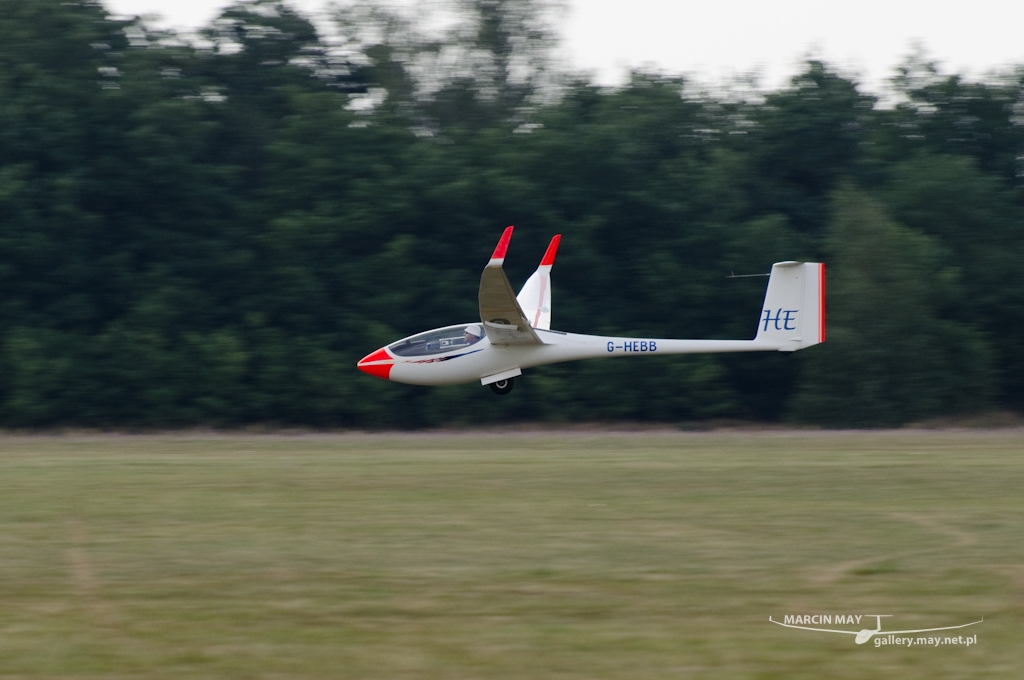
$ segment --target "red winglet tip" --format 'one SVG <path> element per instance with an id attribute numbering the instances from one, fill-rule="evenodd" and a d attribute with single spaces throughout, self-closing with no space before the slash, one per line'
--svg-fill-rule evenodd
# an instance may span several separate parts
<path id="1" fill-rule="evenodd" d="M 504 259 L 506 254 L 513 230 L 515 226 L 509 226 L 504 231 L 492 255 L 491 259 Z"/>
<path id="2" fill-rule="evenodd" d="M 541 266 L 549 266 L 553 265 L 560 241 L 561 235 L 559 234 L 553 237 L 545 253 L 541 262 Z"/>

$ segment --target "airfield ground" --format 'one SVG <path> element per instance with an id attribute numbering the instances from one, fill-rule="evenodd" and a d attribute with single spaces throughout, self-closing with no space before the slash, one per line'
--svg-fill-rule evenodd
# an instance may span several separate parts
<path id="1" fill-rule="evenodd" d="M 399 678 L 406 679 L 603 678 L 1024 678 L 1024 430 L 987 431 L 631 433 L 614 432 L 299 436 L 0 436 L 0 678 Z M 957 625 L 984 617 L 983 623 L 952 635 L 977 635 L 976 646 L 882 647 L 854 644 L 853 636 L 789 630 L 768 622 L 786 615 L 891 614 L 886 629 Z"/>

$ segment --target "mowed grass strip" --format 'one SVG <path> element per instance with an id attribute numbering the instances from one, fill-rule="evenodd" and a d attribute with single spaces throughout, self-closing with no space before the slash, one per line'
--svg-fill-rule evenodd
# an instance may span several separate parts
<path id="1" fill-rule="evenodd" d="M 822 678 L 1009 678 L 1024 671 L 1024 460 L 1024 432 L 760 433 L 535 433 L 315 436 L 126 436 L 0 437 L 0 677 L 37 678 Z M 788 614 L 891 614 L 886 629 L 957 625 L 985 617 L 984 624 L 950 634 L 977 634 L 977 646 L 887 647 L 854 644 L 852 636 L 789 630 L 767 622 Z"/>

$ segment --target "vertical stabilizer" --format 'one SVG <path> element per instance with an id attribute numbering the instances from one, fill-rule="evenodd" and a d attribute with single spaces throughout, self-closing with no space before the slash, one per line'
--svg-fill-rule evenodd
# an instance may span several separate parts
<path id="1" fill-rule="evenodd" d="M 788 352 L 812 346 L 825 341 L 825 296 L 824 264 L 803 262 L 780 262 L 773 265 L 761 314 L 755 342 L 776 346 L 779 351 Z"/>

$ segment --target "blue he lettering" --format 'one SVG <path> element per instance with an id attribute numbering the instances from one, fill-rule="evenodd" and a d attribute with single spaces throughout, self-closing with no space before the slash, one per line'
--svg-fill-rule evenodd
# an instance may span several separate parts
<path id="1" fill-rule="evenodd" d="M 771 309 L 763 310 L 765 315 L 763 320 L 764 322 L 763 331 L 769 330 L 769 323 L 774 322 L 774 330 L 782 330 L 793 331 L 797 327 L 789 325 L 796 322 L 795 316 L 799 310 L 785 310 L 780 308 L 773 318 Z"/>
<path id="2" fill-rule="evenodd" d="M 624 342 L 623 349 L 624 347 L 624 351 L 633 351 L 633 343 L 631 342 Z"/>

